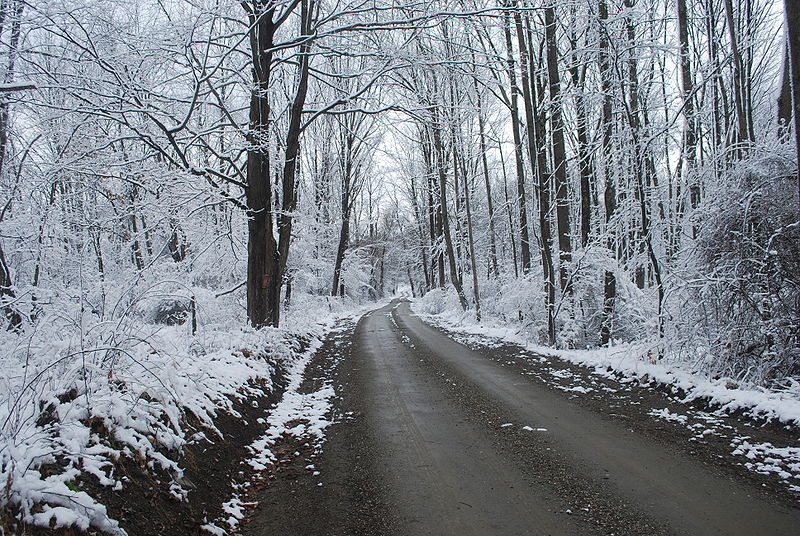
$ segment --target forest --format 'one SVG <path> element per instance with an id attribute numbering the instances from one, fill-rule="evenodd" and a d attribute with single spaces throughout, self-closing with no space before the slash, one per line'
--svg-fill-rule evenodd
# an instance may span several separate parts
<path id="1" fill-rule="evenodd" d="M 294 355 L 318 331 L 318 322 L 394 296 L 413 298 L 429 314 L 445 314 L 459 322 L 508 329 L 531 343 L 560 350 L 626 348 L 650 363 L 672 363 L 703 377 L 800 398 L 800 2 L 795 0 L 507 0 L 487 1 L 267 0 L 1 0 L 0 31 L 0 436 L 4 522 L 119 529 L 89 494 L 72 489 L 73 470 L 108 480 L 109 445 L 93 438 L 100 428 L 130 430 L 116 439 L 169 472 L 179 469 L 160 447 L 178 448 L 190 437 L 181 423 L 187 407 L 205 424 L 253 379 L 271 374 L 263 355 Z M 52 511 L 82 506 L 75 519 Z M 55 477 L 48 465 L 66 467 Z"/>

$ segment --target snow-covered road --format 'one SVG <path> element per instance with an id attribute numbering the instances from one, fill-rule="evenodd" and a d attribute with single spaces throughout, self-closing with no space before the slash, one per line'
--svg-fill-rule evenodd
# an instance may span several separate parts
<path id="1" fill-rule="evenodd" d="M 484 355 L 480 349 L 469 349 L 410 314 L 408 302 L 395 302 L 362 318 L 348 344 L 330 345 L 326 351 L 344 355 L 334 377 L 338 395 L 334 410 L 339 423 L 331 427 L 321 456 L 315 461 L 314 472 L 296 472 L 289 481 L 273 480 L 268 498 L 244 528 L 246 533 L 461 535 L 562 534 L 698 534 L 709 535 L 798 534 L 800 510 L 745 478 L 646 434 L 620 420 L 576 402 L 569 393 L 548 386 Z"/>

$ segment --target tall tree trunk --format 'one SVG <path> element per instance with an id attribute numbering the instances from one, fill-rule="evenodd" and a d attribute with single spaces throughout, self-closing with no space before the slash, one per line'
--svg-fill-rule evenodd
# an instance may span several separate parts
<path id="1" fill-rule="evenodd" d="M 431 245 L 431 274 L 432 286 L 445 287 L 445 273 L 444 252 L 441 246 L 442 238 L 442 229 L 441 206 L 438 202 L 440 198 L 435 177 L 436 173 L 432 148 L 433 143 L 429 128 L 425 128 L 425 135 L 421 140 L 423 156 L 426 171 L 429 226 Z"/>
<path id="2" fill-rule="evenodd" d="M 248 220 L 247 312 L 250 323 L 255 327 L 279 324 L 279 294 L 274 283 L 278 276 L 277 245 L 273 231 L 272 194 L 269 147 L 269 124 L 270 114 L 269 87 L 272 64 L 272 50 L 276 26 L 273 21 L 274 6 L 255 0 L 249 7 L 251 56 L 253 64 L 252 70 L 253 86 L 250 99 L 247 162 L 247 187 L 245 191 Z"/>
<path id="3" fill-rule="evenodd" d="M 784 50 L 784 57 L 781 81 L 781 89 L 777 101 L 777 112 L 778 134 L 781 138 L 791 132 L 793 116 L 793 100 L 792 93 L 793 89 L 791 67 L 791 58 L 788 45 L 788 36 L 787 34 L 786 43 Z"/>
<path id="4" fill-rule="evenodd" d="M 694 99 L 693 94 L 694 90 L 689 53 L 689 38 L 687 0 L 677 0 L 677 13 L 680 55 L 680 68 L 683 97 L 683 113 L 685 118 L 684 137 L 684 147 L 685 165 L 683 169 L 688 183 L 691 210 L 695 210 L 699 206 L 701 193 L 700 187 L 695 169 L 695 156 L 697 141 L 695 120 Z M 692 225 L 692 234 L 696 239 L 699 229 L 696 222 Z"/>
<path id="5" fill-rule="evenodd" d="M 534 69 L 531 52 L 530 31 L 523 23 L 520 11 L 515 9 L 514 16 L 522 67 L 521 73 L 522 89 L 525 111 L 529 160 L 534 174 L 538 179 L 537 189 L 539 202 L 540 248 L 544 280 L 545 302 L 548 324 L 548 340 L 550 344 L 555 344 L 555 298 L 554 269 L 551 248 L 549 176 L 546 171 L 544 143 L 544 120 L 539 113 L 536 103 L 538 99 L 534 95 Z M 510 50 L 510 32 L 507 36 L 508 45 Z"/>
<path id="6" fill-rule="evenodd" d="M 658 333 L 661 338 L 664 334 L 663 309 L 665 293 L 660 263 L 653 247 L 653 232 L 650 220 L 650 211 L 647 193 L 645 186 L 645 173 L 648 156 L 641 142 L 642 132 L 640 113 L 641 100 L 639 94 L 638 71 L 638 61 L 635 55 L 631 55 L 628 59 L 628 84 L 630 88 L 629 102 L 627 104 L 627 111 L 628 125 L 631 131 L 633 150 L 634 197 L 638 202 L 640 225 L 636 232 L 639 243 L 646 251 L 656 283 L 658 296 L 657 311 Z M 628 40 L 631 44 L 635 43 L 635 32 L 632 19 L 626 15 L 626 23 Z M 643 270 L 637 270 L 637 284 L 643 287 L 645 283 Z M 636 0 L 624 0 L 625 7 L 629 9 L 633 8 Z"/>
<path id="7" fill-rule="evenodd" d="M 0 246 L 0 302 L 13 301 L 16 297 L 13 287 L 13 283 L 9 269 L 3 251 L 1 243 Z M 8 324 L 8 329 L 16 330 L 22 325 L 22 317 L 19 313 L 16 308 L 3 303 L 3 312 Z"/>
<path id="8" fill-rule="evenodd" d="M 602 152 L 604 156 L 605 172 L 605 180 L 604 203 L 607 241 L 607 247 L 611 252 L 615 252 L 614 233 L 613 228 L 616 209 L 616 190 L 608 161 L 611 150 L 612 124 L 612 106 L 611 102 L 612 74 L 606 24 L 608 20 L 608 8 L 605 0 L 599 0 L 598 11 L 600 30 L 599 56 L 602 106 L 601 126 L 602 130 Z M 613 315 L 616 298 L 616 279 L 613 271 L 606 271 L 604 275 L 604 298 L 601 323 L 600 344 L 605 345 L 611 341 Z"/>
<path id="9" fill-rule="evenodd" d="M 442 233 L 444 237 L 451 281 L 457 293 L 462 310 L 466 310 L 468 306 L 464 292 L 461 278 L 459 274 L 450 229 L 449 217 L 447 205 L 446 176 L 445 163 L 447 159 L 446 151 L 441 138 L 441 128 L 439 117 L 434 108 L 434 122 L 432 129 L 434 148 L 434 152 L 436 156 L 436 164 L 439 180 L 439 204 L 441 213 L 442 229 Z"/>
<path id="10" fill-rule="evenodd" d="M 567 267 L 571 261 L 570 214 L 569 208 L 566 153 L 561 103 L 560 75 L 558 69 L 558 55 L 554 9 L 552 4 L 544 8 L 546 43 L 546 53 L 550 98 L 551 103 L 550 114 L 554 180 L 560 265 L 560 283 L 562 291 L 570 292 L 571 288 Z"/>
<path id="11" fill-rule="evenodd" d="M 343 199 L 342 203 L 343 207 L 343 212 L 336 255 L 334 264 L 332 288 L 331 293 L 332 296 L 344 296 L 345 291 L 344 286 L 341 281 L 341 274 L 343 261 L 349 240 L 350 230 L 350 222 L 349 207 L 345 207 L 347 202 Z"/>
<path id="12" fill-rule="evenodd" d="M 469 253 L 471 261 L 473 292 L 474 296 L 476 317 L 477 321 L 481 321 L 480 293 L 479 288 L 477 266 L 474 243 L 472 219 L 470 196 L 470 191 L 468 187 L 466 173 L 462 173 L 463 189 L 465 197 L 465 204 L 467 231 L 468 239 Z"/>
<path id="13" fill-rule="evenodd" d="M 334 264 L 333 277 L 331 295 L 335 296 L 339 295 L 344 296 L 344 287 L 341 283 L 341 273 L 342 265 L 345 254 L 350 238 L 350 221 L 353 157 L 353 150 L 354 140 L 352 132 L 348 132 L 345 136 L 344 145 L 342 149 L 342 157 L 344 164 L 342 171 L 341 198 L 341 221 L 339 239 Z"/>
<path id="14" fill-rule="evenodd" d="M 137 216 L 134 203 L 136 198 L 134 193 L 131 199 L 132 203 L 130 207 L 130 214 L 128 215 L 129 223 L 131 227 L 131 231 L 133 238 L 131 244 L 131 249 L 132 259 L 137 270 L 141 271 L 144 267 L 144 261 L 141 246 L 139 240 L 139 232 L 137 220 Z"/>
<path id="15" fill-rule="evenodd" d="M 587 248 L 591 229 L 591 215 L 592 207 L 591 182 L 594 174 L 590 151 L 590 147 L 587 129 L 588 119 L 584 94 L 585 67 L 575 65 L 570 68 L 571 77 L 577 93 L 575 97 L 576 130 L 580 184 L 580 196 L 581 218 L 580 222 L 581 244 L 583 248 Z M 573 49 L 577 48 L 574 43 Z"/>
<path id="16" fill-rule="evenodd" d="M 594 173 L 588 131 L 589 120 L 586 107 L 585 88 L 585 81 L 587 68 L 586 64 L 579 64 L 577 60 L 573 60 L 568 70 L 576 93 L 574 97 L 575 107 L 575 126 L 577 142 L 578 162 L 580 181 L 580 228 L 581 246 L 585 249 L 588 245 L 591 228 L 591 216 L 593 204 L 592 193 L 592 180 Z M 578 52 L 577 21 L 573 6 L 572 20 L 573 26 L 570 36 L 572 54 L 576 56 Z"/>
<path id="17" fill-rule="evenodd" d="M 733 81 L 734 89 L 733 93 L 737 119 L 737 136 L 736 143 L 741 144 L 739 150 L 753 141 L 752 127 L 748 110 L 747 85 L 744 61 L 739 47 L 738 30 L 734 18 L 732 0 L 723 0 L 733 59 Z"/>
<path id="18" fill-rule="evenodd" d="M 498 150 L 500 157 L 503 181 L 503 190 L 505 202 L 506 212 L 508 220 L 509 240 L 512 252 L 512 260 L 515 278 L 519 278 L 519 264 L 516 246 L 516 231 L 515 233 L 512 205 L 508 191 L 508 178 L 502 148 L 502 142 L 498 140 Z"/>
<path id="19" fill-rule="evenodd" d="M 2 240 L 0 240 L 0 301 L 3 313 L 8 323 L 8 329 L 16 330 L 20 328 L 23 320 L 17 309 L 6 304 L 5 301 L 12 301 L 16 298 L 10 269 L 5 257 L 2 246 Z M 15 61 L 19 42 L 22 14 L 26 2 L 17 1 L 13 3 L 13 8 L 4 2 L 0 10 L 0 16 L 4 19 L 8 13 L 12 13 L 10 46 L 8 50 L 8 61 L 6 73 L 3 82 L 8 83 L 13 82 Z M 9 108 L 10 104 L 7 99 L 0 99 L 0 177 L 4 171 L 8 140 L 9 118 Z M 0 23 L 0 31 L 4 25 L 5 19 Z"/>
<path id="20" fill-rule="evenodd" d="M 489 258 L 489 273 L 496 278 L 499 276 L 499 271 L 497 257 L 494 215 L 494 210 L 490 178 L 488 166 L 486 137 L 485 134 L 485 122 L 483 114 L 482 100 L 479 91 L 477 78 L 474 78 L 474 85 L 478 102 L 478 116 L 480 148 L 481 162 L 486 193 L 487 200 L 488 222 L 488 228 L 490 245 Z"/>
<path id="21" fill-rule="evenodd" d="M 791 60 L 792 96 L 794 123 L 794 129 L 797 151 L 798 175 L 798 193 L 800 194 L 800 0 L 785 0 L 785 8 L 787 27 L 789 53 Z M 800 196 L 798 201 L 800 210 Z"/>
<path id="22" fill-rule="evenodd" d="M 248 274 L 247 279 L 248 317 L 254 328 L 269 325 L 278 327 L 280 318 L 280 296 L 289 253 L 294 212 L 297 202 L 296 173 L 299 156 L 302 114 L 308 88 L 310 39 L 305 41 L 298 47 L 298 74 L 296 91 L 289 110 L 289 122 L 284 145 L 285 151 L 281 175 L 282 195 L 280 207 L 281 211 L 277 218 L 278 241 L 273 232 L 272 190 L 268 141 L 269 135 L 270 103 L 268 98 L 274 36 L 279 24 L 286 20 L 285 16 L 274 22 L 276 3 L 254 0 L 251 4 L 242 4 L 248 12 L 251 27 L 250 36 L 253 84 L 250 101 L 247 164 L 247 187 L 245 193 L 248 212 Z M 300 0 L 300 28 L 302 36 L 310 36 L 315 0 Z"/>
<path id="23" fill-rule="evenodd" d="M 518 99 L 520 91 L 516 79 L 510 23 L 507 18 L 504 28 L 507 52 L 507 70 L 511 87 L 510 110 L 517 177 L 517 201 L 519 212 L 520 238 L 520 248 L 522 264 L 522 272 L 527 273 L 531 268 L 530 251 L 530 241 L 527 217 L 525 182 L 525 175 L 522 154 L 522 147 L 521 130 L 519 118 Z M 528 56 L 521 48 L 520 53 L 523 63 Z M 523 64 L 523 88 L 525 87 L 524 80 L 527 74 Z M 514 16 L 518 20 L 519 12 L 515 10 Z"/>
<path id="24" fill-rule="evenodd" d="M 282 194 L 281 213 L 278 219 L 278 264 L 276 276 L 270 283 L 275 287 L 273 291 L 279 298 L 287 265 L 290 246 L 292 238 L 293 214 L 297 206 L 297 192 L 296 177 L 299 160 L 302 116 L 308 89 L 309 70 L 311 41 L 307 40 L 298 48 L 298 81 L 295 95 L 290 108 L 288 129 L 286 138 L 284 162 L 282 174 Z M 316 3 L 316 0 L 302 0 L 300 4 L 301 8 L 301 35 L 306 36 L 312 35 L 312 18 Z M 276 302 L 274 313 L 274 326 L 278 327 L 280 308 Z"/>
<path id="25" fill-rule="evenodd" d="M 427 254 L 426 252 L 427 248 L 424 225 L 421 214 L 418 201 L 416 183 L 415 179 L 412 175 L 411 180 L 411 196 L 412 206 L 417 225 L 417 230 L 419 234 L 421 257 L 422 266 L 425 282 L 425 286 L 420 295 L 424 295 L 425 293 L 433 288 L 431 279 L 432 275 L 429 275 Z M 412 295 L 414 290 L 412 287 Z"/>

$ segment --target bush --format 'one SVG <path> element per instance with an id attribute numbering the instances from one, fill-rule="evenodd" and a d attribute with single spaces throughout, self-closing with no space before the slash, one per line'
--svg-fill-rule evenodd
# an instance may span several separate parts
<path id="1" fill-rule="evenodd" d="M 735 169 L 706 197 L 711 201 L 702 214 L 702 230 L 697 243 L 699 283 L 694 289 L 694 295 L 703 306 L 705 317 L 698 319 L 706 324 L 712 347 L 722 347 L 723 373 L 761 383 L 773 383 L 800 374 L 800 352 L 798 335 L 800 331 L 800 227 L 798 223 L 798 212 L 796 175 L 778 158 L 762 158 Z"/>

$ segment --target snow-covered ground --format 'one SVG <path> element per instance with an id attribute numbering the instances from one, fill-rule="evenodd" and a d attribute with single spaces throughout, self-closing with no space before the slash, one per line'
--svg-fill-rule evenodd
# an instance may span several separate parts
<path id="1" fill-rule="evenodd" d="M 277 370 L 289 371 L 290 384 L 283 403 L 269 416 L 270 436 L 263 439 L 265 446 L 274 434 L 280 434 L 298 411 L 312 410 L 321 417 L 307 426 L 314 433 L 322 433 L 328 391 L 300 399 L 293 391 L 312 352 L 338 319 L 355 313 L 359 308 L 350 302 L 299 295 L 280 329 L 242 329 L 241 314 L 228 312 L 224 300 L 198 295 L 198 332 L 193 336 L 189 323 L 171 326 L 153 323 L 147 314 L 127 314 L 112 322 L 100 322 L 89 309 L 76 306 L 37 324 L 36 328 L 21 334 L 0 330 L 0 480 L 5 484 L 0 506 L 25 523 L 45 527 L 93 528 L 112 534 L 125 534 L 117 521 L 111 518 L 105 506 L 80 484 L 87 474 L 96 478 L 100 485 L 116 491 L 125 490 L 127 477 L 118 473 L 115 463 L 121 456 L 135 459 L 168 484 L 176 500 L 185 500 L 187 492 L 182 483 L 181 453 L 184 446 L 219 433 L 213 421 L 220 412 L 235 413 L 234 401 L 262 395 L 272 389 L 271 379 Z M 196 421 L 194 427 L 187 424 L 187 413 Z"/>
<path id="2" fill-rule="evenodd" d="M 272 449 L 276 443 L 285 437 L 295 438 L 309 444 L 315 455 L 319 454 L 325 441 L 325 430 L 334 422 L 330 416 L 332 400 L 336 395 L 334 386 L 327 381 L 317 390 L 310 392 L 301 392 L 306 370 L 323 341 L 317 337 L 307 351 L 294 362 L 288 372 L 288 384 L 281 400 L 275 407 L 264 414 L 268 429 L 247 447 L 251 458 L 242 461 L 248 471 L 243 481 L 234 483 L 234 493 L 223 505 L 224 517 L 205 524 L 201 528 L 212 535 L 221 536 L 235 532 L 248 511 L 258 504 L 247 498 L 247 492 L 278 460 Z M 347 314 L 338 314 L 337 319 L 349 318 L 354 321 L 367 311 L 380 307 L 390 300 L 386 299 L 383 303 L 371 304 L 354 308 Z M 329 335 L 346 328 L 340 325 L 327 330 Z M 318 476 L 320 472 L 311 464 L 305 468 Z"/>

